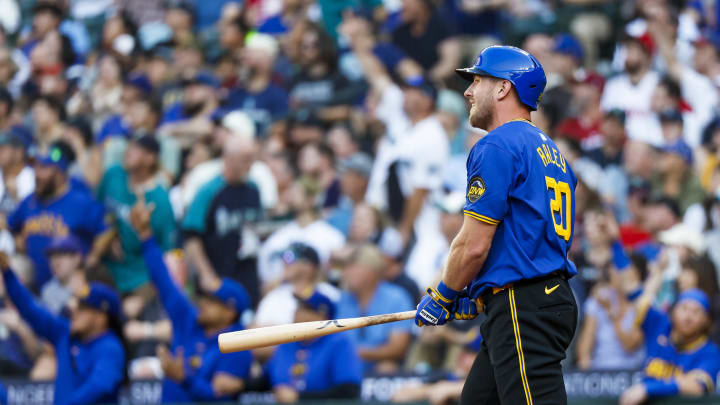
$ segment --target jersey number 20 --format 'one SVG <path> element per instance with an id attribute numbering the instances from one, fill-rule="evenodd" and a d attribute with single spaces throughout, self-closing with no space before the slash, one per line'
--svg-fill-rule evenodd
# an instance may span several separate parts
<path id="1" fill-rule="evenodd" d="M 545 176 L 546 183 L 548 190 L 554 191 L 554 198 L 550 200 L 550 208 L 556 233 L 566 241 L 569 241 L 571 233 L 571 221 L 572 217 L 571 198 L 571 190 L 569 184 L 565 182 L 559 181 L 549 176 Z M 564 214 L 562 209 L 563 199 L 565 202 L 565 207 Z M 559 222 L 556 218 L 556 213 L 559 214 Z"/>

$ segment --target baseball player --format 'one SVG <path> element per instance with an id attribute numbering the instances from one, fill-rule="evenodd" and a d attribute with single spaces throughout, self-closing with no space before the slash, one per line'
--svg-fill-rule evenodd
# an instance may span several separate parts
<path id="1" fill-rule="evenodd" d="M 121 306 L 119 296 L 109 287 L 100 283 L 91 283 L 78 291 L 68 304 L 71 314 L 70 319 L 54 315 L 38 303 L 26 288 L 22 286 L 9 266 L 7 255 L 0 252 L 0 268 L 7 293 L 23 318 L 32 328 L 36 334 L 48 340 L 54 347 L 57 359 L 57 374 L 53 399 L 53 403 L 58 405 L 102 403 L 117 403 L 119 389 L 124 379 L 125 363 L 125 351 L 119 336 L 121 317 Z"/>
<path id="2" fill-rule="evenodd" d="M 560 363 L 575 332 L 577 315 L 577 306 L 567 280 L 578 272 L 567 256 L 573 234 L 576 177 L 552 140 L 530 122 L 530 113 L 537 108 L 546 84 L 545 74 L 538 60 L 524 50 L 508 46 L 491 46 L 482 51 L 472 67 L 457 70 L 458 75 L 472 82 L 464 94 L 471 104 L 470 122 L 473 127 L 487 130 L 488 134 L 474 145 L 468 157 L 466 201 L 462 228 L 453 241 L 441 282 L 435 287 L 430 287 L 418 306 L 415 321 L 417 325 L 441 325 L 452 319 L 470 319 L 477 315 L 476 303 L 482 303 L 487 317 L 480 330 L 485 340 L 466 380 L 460 400 L 460 404 L 565 404 L 567 400 Z"/>

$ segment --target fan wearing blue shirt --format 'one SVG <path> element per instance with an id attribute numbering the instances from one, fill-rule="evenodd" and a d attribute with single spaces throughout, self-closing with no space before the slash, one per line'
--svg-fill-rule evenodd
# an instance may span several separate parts
<path id="1" fill-rule="evenodd" d="M 248 351 L 229 354 L 221 354 L 216 340 L 220 333 L 244 329 L 239 317 L 249 306 L 250 298 L 242 285 L 230 279 L 215 279 L 201 284 L 213 287 L 201 292 L 194 304 L 173 281 L 165 264 L 162 250 L 153 238 L 150 223 L 152 208 L 140 200 L 130 211 L 130 222 L 142 242 L 142 251 L 151 279 L 157 290 L 160 299 L 172 323 L 172 340 L 170 350 L 162 347 L 157 350 L 165 375 L 162 391 L 162 402 L 167 403 L 183 403 L 197 401 L 230 401 L 242 390 L 249 375 L 252 356 Z"/>
<path id="2" fill-rule="evenodd" d="M 70 319 L 53 315 L 39 304 L 26 288 L 22 286 L 10 267 L 6 253 L 0 253 L 0 266 L 7 294 L 17 308 L 21 316 L 31 327 L 36 334 L 48 340 L 54 347 L 57 360 L 57 375 L 55 384 L 53 404 L 59 405 L 105 403 L 113 403 L 118 401 L 118 393 L 125 375 L 125 351 L 122 343 L 118 336 L 122 319 L 120 299 L 113 289 L 101 283 L 91 283 L 78 291 L 68 304 Z"/>
<path id="3" fill-rule="evenodd" d="M 111 235 L 106 224 L 104 208 L 84 189 L 72 186 L 67 171 L 74 158 L 71 148 L 64 141 L 57 141 L 50 146 L 47 154 L 39 158 L 34 168 L 36 186 L 35 191 L 24 200 L 8 218 L 8 226 L 11 232 L 24 238 L 26 252 L 34 264 L 35 272 L 34 288 L 40 288 L 52 277 L 45 251 L 53 238 L 63 238 L 74 234 L 81 242 L 84 252 L 89 252 L 86 261 L 88 268 L 96 265 L 112 240 Z"/>
<path id="4" fill-rule="evenodd" d="M 271 382 L 276 401 L 282 403 L 293 403 L 300 399 L 328 399 L 355 398 L 359 396 L 362 377 L 362 364 L 354 345 L 346 334 L 339 333 L 305 341 L 285 344 L 278 346 L 268 365 Z M 304 297 L 294 296 L 298 301 L 298 307 L 295 313 L 295 322 L 307 322 L 334 319 L 336 314 L 336 304 L 327 296 L 316 290 Z"/>
<path id="5" fill-rule="evenodd" d="M 720 371 L 720 348 L 715 344 L 708 341 L 707 333 L 711 324 L 711 311 L 710 302 L 706 294 L 700 289 L 691 289 L 680 294 L 669 316 L 650 306 L 650 299 L 640 298 L 640 309 L 636 320 L 643 332 L 647 353 L 645 364 L 645 374 L 642 382 L 627 389 L 623 394 L 620 401 L 620 405 L 637 405 L 654 398 L 679 395 L 697 396 L 715 392 L 715 382 Z"/>
<path id="6" fill-rule="evenodd" d="M 342 274 L 342 280 L 345 288 L 338 304 L 338 318 L 348 318 L 373 315 L 410 310 L 414 307 L 414 303 L 403 288 L 383 280 L 383 274 L 386 268 L 386 261 L 376 245 L 366 244 L 356 248 Z M 387 372 L 398 370 L 411 341 L 412 321 L 402 321 L 353 330 L 345 332 L 358 347 L 358 352 L 364 363 L 364 372 L 381 371 Z"/>

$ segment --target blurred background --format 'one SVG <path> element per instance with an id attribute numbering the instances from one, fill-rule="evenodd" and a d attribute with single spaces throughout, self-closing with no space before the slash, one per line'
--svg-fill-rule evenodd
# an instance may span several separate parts
<path id="1" fill-rule="evenodd" d="M 22 282 L 50 312 L 62 315 L 70 298 L 89 280 L 111 284 L 122 297 L 122 334 L 128 357 L 123 402 L 159 403 L 169 362 L 156 348 L 177 339 L 177 321 L 162 300 L 164 289 L 176 288 L 203 308 L 202 296 L 215 293 L 221 280 L 233 279 L 248 291 L 248 304 L 234 309 L 233 325 L 259 327 L 304 320 L 360 316 L 414 309 L 425 287 L 437 283 L 450 243 L 462 224 L 466 187 L 465 160 L 470 149 L 485 133 L 468 126 L 464 82 L 453 69 L 471 65 L 480 51 L 493 43 L 519 46 L 538 57 L 549 81 L 533 122 L 552 137 L 579 178 L 572 255 L 580 274 L 570 281 L 581 311 L 576 336 L 564 363 L 570 398 L 615 398 L 641 377 L 646 355 L 642 341 L 626 338 L 638 328 L 634 292 L 652 278 L 654 308 L 668 312 L 680 293 L 698 287 L 709 297 L 712 315 L 717 315 L 720 259 L 720 8 L 715 0 L 88 0 L 0 0 L 0 248 L 12 254 L 11 265 Z M 259 350 L 242 373 L 243 386 L 227 392 L 246 403 L 336 398 L 454 404 L 478 348 L 478 320 L 419 330 L 409 321 L 348 332 L 342 343 L 320 342 L 317 346 Z M 8 403 L 49 403 L 57 370 L 53 349 L 32 331 L 3 292 L 0 301 L 0 380 L 8 386 Z M 158 285 L 128 213 L 139 200 L 153 207 L 150 227 L 175 285 Z M 31 198 L 58 199 L 66 193 L 81 196 L 84 204 L 33 206 Z M 618 245 L 630 262 L 631 284 L 617 276 Z M 188 358 L 189 369 L 202 371 L 209 382 L 220 369 L 205 369 Z M 720 340 L 720 324 L 715 320 L 706 332 L 711 341 Z"/>

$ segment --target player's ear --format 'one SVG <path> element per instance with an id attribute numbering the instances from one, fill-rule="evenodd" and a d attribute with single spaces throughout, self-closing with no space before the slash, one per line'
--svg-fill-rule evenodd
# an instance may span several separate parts
<path id="1" fill-rule="evenodd" d="M 499 80 L 497 85 L 496 86 L 496 97 L 498 101 L 502 100 L 510 94 L 512 90 L 512 84 L 510 81 L 506 80 Z"/>

